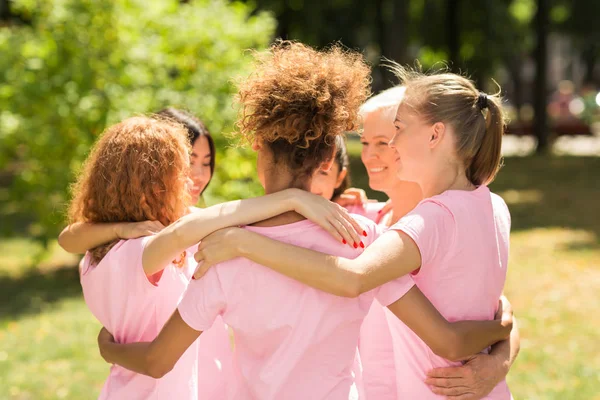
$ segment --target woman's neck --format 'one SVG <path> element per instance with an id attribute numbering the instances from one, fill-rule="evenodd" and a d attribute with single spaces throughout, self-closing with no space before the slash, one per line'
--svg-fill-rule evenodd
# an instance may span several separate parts
<path id="1" fill-rule="evenodd" d="M 266 174 L 264 188 L 265 194 L 270 194 L 293 188 L 310 191 L 311 182 L 311 178 L 303 180 L 291 176 L 282 171 L 278 174 L 276 173 Z M 285 225 L 304 220 L 305 217 L 293 211 L 290 211 L 256 223 L 252 225 L 265 227 Z"/>
<path id="2" fill-rule="evenodd" d="M 417 183 L 404 181 L 400 181 L 391 189 L 386 192 L 392 203 L 391 218 L 388 225 L 393 225 L 405 215 L 414 209 L 423 198 L 423 195 L 420 187 Z"/>
<path id="3" fill-rule="evenodd" d="M 424 198 L 428 198 L 442 193 L 448 190 L 474 191 L 477 187 L 471 183 L 466 176 L 465 168 L 457 163 L 444 163 L 446 164 L 441 164 L 436 168 L 431 170 L 430 174 L 426 175 L 420 183 L 420 185 L 423 191 Z"/>

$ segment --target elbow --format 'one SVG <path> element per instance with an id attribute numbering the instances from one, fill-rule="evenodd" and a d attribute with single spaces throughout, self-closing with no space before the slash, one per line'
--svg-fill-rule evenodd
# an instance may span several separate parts
<path id="1" fill-rule="evenodd" d="M 173 369 L 174 365 L 173 363 L 166 363 L 159 358 L 153 355 L 150 351 L 147 356 L 145 361 L 146 367 L 144 374 L 151 377 L 155 379 L 161 379 Z"/>
<path id="2" fill-rule="evenodd" d="M 69 227 L 67 227 L 59 234 L 58 239 L 58 243 L 61 248 L 69 253 L 74 253 L 72 254 L 78 253 L 77 249 L 73 248 L 69 243 L 68 236 L 69 235 L 68 231 Z"/>
<path id="3" fill-rule="evenodd" d="M 150 367 L 149 367 L 146 372 L 146 376 L 147 375 L 155 379 L 160 379 L 162 378 L 173 369 L 171 368 Z"/>
<path id="4" fill-rule="evenodd" d="M 343 285 L 340 289 L 339 295 L 343 297 L 351 298 L 355 298 L 359 296 L 363 293 L 362 280 L 360 274 L 354 273 L 350 275 L 350 278 L 345 281 Z"/>
<path id="5" fill-rule="evenodd" d="M 435 343 L 431 348 L 435 355 L 454 362 L 459 361 L 463 359 L 469 355 L 465 354 L 463 350 L 464 346 L 464 341 L 460 334 L 450 333 L 439 343 Z"/>

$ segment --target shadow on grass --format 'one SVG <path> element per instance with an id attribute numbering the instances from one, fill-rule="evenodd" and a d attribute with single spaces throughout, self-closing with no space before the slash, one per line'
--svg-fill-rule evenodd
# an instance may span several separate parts
<path id="1" fill-rule="evenodd" d="M 49 271 L 42 271 L 32 266 L 24 273 L 16 278 L 8 275 L 0 275 L 0 320 L 0 324 L 26 314 L 36 314 L 42 312 L 48 307 L 62 299 L 82 296 L 78 270 L 77 266 L 72 265 L 60 267 Z"/>
<path id="2" fill-rule="evenodd" d="M 512 231 L 518 231 L 539 228 L 560 227 L 591 232 L 597 239 L 592 243 L 574 244 L 573 250 L 600 249 L 600 157 L 558 156 L 531 156 L 529 157 L 507 157 L 496 179 L 490 186 L 491 190 L 503 196 L 509 207 L 512 217 Z M 353 186 L 364 188 L 371 199 L 386 200 L 384 193 L 368 190 L 368 177 L 359 155 L 355 151 L 351 156 L 351 166 Z"/>

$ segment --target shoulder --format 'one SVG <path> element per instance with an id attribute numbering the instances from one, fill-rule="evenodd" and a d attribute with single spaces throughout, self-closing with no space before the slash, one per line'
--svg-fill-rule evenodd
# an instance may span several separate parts
<path id="1" fill-rule="evenodd" d="M 363 229 L 367 234 L 365 238 L 366 244 L 367 245 L 374 241 L 381 234 L 381 230 L 376 223 L 372 220 L 368 218 L 361 215 L 355 214 L 350 214 L 355 220 Z"/>
<path id="2" fill-rule="evenodd" d="M 346 207 L 349 213 L 354 214 L 360 215 L 368 219 L 373 221 L 377 220 L 378 212 L 383 209 L 386 203 L 384 202 L 369 202 L 363 205 L 351 205 Z"/>
<path id="3" fill-rule="evenodd" d="M 422 201 L 410 212 L 400 220 L 408 221 L 412 219 L 417 219 L 439 221 L 454 221 L 455 215 L 452 209 L 452 206 L 446 197 L 441 196 L 436 196 Z"/>
<path id="4" fill-rule="evenodd" d="M 492 207 L 493 212 L 496 217 L 506 221 L 510 226 L 511 222 L 511 218 L 510 211 L 506 203 L 502 197 L 492 192 L 490 192 Z"/>

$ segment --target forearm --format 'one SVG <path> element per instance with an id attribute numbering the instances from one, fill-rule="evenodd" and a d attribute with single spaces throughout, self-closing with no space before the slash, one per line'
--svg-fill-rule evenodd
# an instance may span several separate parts
<path id="1" fill-rule="evenodd" d="M 292 189 L 256 198 L 233 201 L 213 206 L 190 214 L 178 220 L 151 239 L 144 252 L 143 264 L 147 274 L 151 274 L 162 268 L 174 259 L 184 250 L 199 242 L 205 237 L 216 231 L 227 227 L 247 224 L 270 218 L 294 209 L 295 203 Z"/>
<path id="2" fill-rule="evenodd" d="M 104 342 L 100 347 L 100 351 L 102 356 L 106 362 L 119 365 L 134 372 L 150 376 L 156 377 L 155 368 L 149 361 L 151 359 L 150 354 L 152 343 L 146 342 L 124 344 L 120 344 L 113 342 Z"/>
<path id="3" fill-rule="evenodd" d="M 350 260 L 283 243 L 252 232 L 243 231 L 237 244 L 239 255 L 312 287 L 335 295 L 347 297 L 356 297 L 359 293 L 356 274 L 349 265 Z"/>
<path id="4" fill-rule="evenodd" d="M 508 339 L 499 342 L 493 345 L 490 354 L 500 360 L 506 375 L 517 357 L 520 350 L 520 335 L 516 318 L 513 317 L 513 326 Z"/>
<path id="5" fill-rule="evenodd" d="M 451 358 L 454 360 L 461 360 L 480 352 L 486 348 L 494 344 L 507 338 L 510 333 L 512 323 L 500 320 L 493 320 L 491 321 L 460 321 L 452 323 L 451 328 L 454 332 L 454 336 L 455 340 L 449 342 L 454 349 L 445 349 L 451 352 Z"/>
<path id="6" fill-rule="evenodd" d="M 82 254 L 89 250 L 99 246 L 113 241 L 119 239 L 117 232 L 118 223 L 100 223 L 96 224 L 86 223 L 75 223 L 66 227 L 59 236 L 58 241 L 59 245 L 66 251 L 70 253 Z"/>

